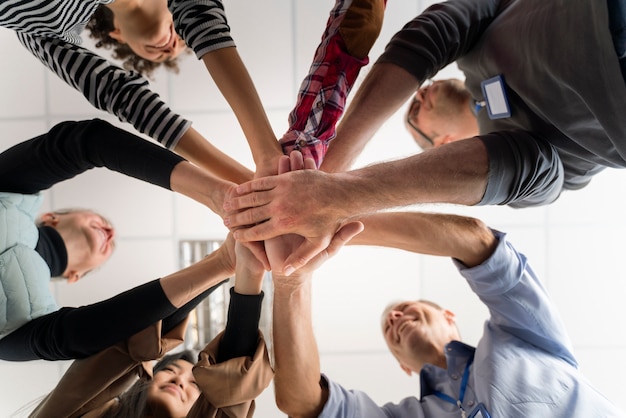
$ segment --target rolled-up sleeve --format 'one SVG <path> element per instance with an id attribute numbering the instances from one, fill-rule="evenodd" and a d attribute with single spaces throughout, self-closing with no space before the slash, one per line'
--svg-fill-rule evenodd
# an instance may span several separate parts
<path id="1" fill-rule="evenodd" d="M 520 130 L 516 131 L 502 131 L 478 137 L 484 144 L 488 153 L 489 165 L 488 182 L 484 196 L 478 205 L 508 205 L 512 207 L 519 208 L 543 205 L 552 203 L 559 197 L 563 188 L 564 176 L 564 170 L 557 150 L 546 141 L 537 138 L 528 132 Z"/>

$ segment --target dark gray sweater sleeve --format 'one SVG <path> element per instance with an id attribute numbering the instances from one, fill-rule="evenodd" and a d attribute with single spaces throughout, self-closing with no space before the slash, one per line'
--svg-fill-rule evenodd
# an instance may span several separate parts
<path id="1" fill-rule="evenodd" d="M 437 72 L 463 55 L 470 50 L 496 16 L 505 1 L 495 0 L 450 0 L 430 7 L 403 27 L 391 40 L 377 62 L 394 64 L 401 67 L 413 75 L 422 82 L 434 76 Z"/>
<path id="2" fill-rule="evenodd" d="M 171 172 L 177 164 L 184 160 L 181 156 L 99 119 L 82 121 L 70 121 L 59 123 L 48 132 L 7 149 L 0 156 L 0 191 L 31 194 L 44 190 L 59 182 L 66 180 L 95 167 L 103 167 L 171 190 L 170 183 Z"/>
<path id="3" fill-rule="evenodd" d="M 509 4 L 511 0 L 450 0 L 430 7 L 410 22 L 392 38 L 378 62 L 398 65 L 422 81 L 432 77 L 444 67 L 462 57 L 473 48 L 493 21 Z M 480 205 L 507 205 L 518 208 L 548 204 L 557 199 L 564 185 L 564 173 L 563 164 L 556 148 L 543 139 L 523 130 L 504 130 L 484 134 L 479 137 L 485 145 L 489 161 L 489 171 L 488 184 Z M 581 184 L 588 180 L 580 178 Z"/>
<path id="4" fill-rule="evenodd" d="M 478 137 L 486 146 L 489 162 L 488 184 L 484 195 L 479 205 L 508 205 L 515 208 L 532 207 L 552 203 L 558 198 L 563 188 L 564 176 L 563 166 L 557 150 L 546 141 L 535 137 L 528 131 L 512 130 L 491 133 Z"/>

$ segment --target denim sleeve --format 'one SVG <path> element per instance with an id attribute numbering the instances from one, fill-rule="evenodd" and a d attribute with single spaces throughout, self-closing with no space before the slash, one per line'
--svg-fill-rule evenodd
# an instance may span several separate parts
<path id="1" fill-rule="evenodd" d="M 329 391 L 329 397 L 323 410 L 318 418 L 360 418 L 364 417 L 371 418 L 405 417 L 418 418 L 424 418 L 425 414 L 418 399 L 414 397 L 408 397 L 404 399 L 397 404 L 388 403 L 381 407 L 374 402 L 366 393 L 355 390 L 348 390 L 335 382 L 322 375 L 322 381 L 327 383 Z"/>
<path id="2" fill-rule="evenodd" d="M 552 300 L 528 263 L 526 257 L 517 251 L 506 239 L 506 234 L 494 230 L 494 234 L 499 240 L 498 246 L 489 259 L 477 266 L 468 268 L 454 259 L 455 264 L 470 286 L 488 308 L 490 313 L 489 322 L 522 340 L 539 347 L 561 358 L 576 367 L 577 363 L 572 352 L 572 346 L 564 324 Z"/>

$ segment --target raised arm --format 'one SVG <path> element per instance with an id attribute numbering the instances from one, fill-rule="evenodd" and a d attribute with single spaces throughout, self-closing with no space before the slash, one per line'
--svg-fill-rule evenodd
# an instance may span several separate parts
<path id="1" fill-rule="evenodd" d="M 172 152 L 99 119 L 82 121 L 71 121 L 59 123 L 46 133 L 11 147 L 0 154 L 0 191 L 31 194 L 44 190 L 59 182 L 66 180 L 95 167 L 103 167 L 187 196 L 203 204 L 218 214 L 223 214 L 222 203 L 225 195 L 234 184 L 222 180 L 191 164 Z"/>
<path id="2" fill-rule="evenodd" d="M 217 86 L 233 110 L 248 141 L 256 166 L 256 172 L 262 175 L 276 174 L 276 161 L 282 151 L 272 130 L 253 82 L 244 64 L 235 47 L 222 2 L 214 0 L 170 0 L 167 5 L 173 15 L 176 31 L 194 51 L 197 58 L 202 60 Z"/>
<path id="3" fill-rule="evenodd" d="M 469 267 L 480 264 L 492 254 L 497 244 L 497 240 L 489 228 L 481 221 L 475 218 L 448 214 L 417 212 L 383 212 L 365 216 L 359 220 L 365 225 L 364 230 L 350 241 L 348 245 L 371 245 L 395 248 L 417 253 L 439 256 L 451 257 L 460 261 L 465 265 Z"/>
<path id="4" fill-rule="evenodd" d="M 321 169 L 330 172 L 346 171 L 351 167 L 365 145 L 384 122 L 400 108 L 424 81 L 432 77 L 440 70 L 460 57 L 474 45 L 498 11 L 500 0 L 473 1 L 469 0 L 454 0 L 432 6 L 404 26 L 390 41 L 385 50 L 361 85 L 338 127 L 337 138 L 331 142 Z"/>
<path id="5" fill-rule="evenodd" d="M 246 248 L 238 244 L 236 249 L 237 263 L 235 278 L 235 286 L 231 289 L 227 323 L 224 332 L 219 335 L 200 353 L 199 361 L 194 368 L 193 372 L 202 393 L 189 416 L 197 416 L 192 412 L 221 409 L 224 416 L 250 416 L 254 410 L 254 399 L 270 384 L 273 374 L 264 340 L 258 329 L 263 299 L 262 285 L 265 269 Z M 206 405 L 207 400 L 211 407 Z"/>
<path id="6" fill-rule="evenodd" d="M 312 325 L 311 308 L 311 292 L 312 272 L 326 260 L 334 255 L 355 235 L 362 231 L 362 223 L 353 223 L 340 230 L 326 250 L 321 253 L 304 267 L 289 277 L 273 272 L 274 295 L 273 304 L 273 336 L 275 359 L 275 375 L 274 379 L 276 402 L 280 410 L 292 417 L 317 417 L 328 399 L 328 390 L 321 380 L 319 354 Z M 273 258 L 272 248 L 268 248 L 268 257 Z"/>
<path id="7" fill-rule="evenodd" d="M 337 128 L 337 137 L 330 142 L 325 158 L 320 167 L 321 170 L 329 172 L 343 172 L 350 169 L 360 154 L 364 147 L 387 119 L 393 115 L 415 92 L 424 80 L 419 80 L 407 71 L 397 65 L 386 63 L 377 63 L 372 68 L 355 94 L 353 98 Z"/>
<path id="8" fill-rule="evenodd" d="M 317 253 L 326 247 L 338 228 L 350 220 L 384 209 L 399 207 L 419 203 L 443 202 L 470 205 L 478 203 L 485 192 L 489 169 L 486 151 L 482 142 L 476 138 L 450 143 L 405 159 L 377 164 L 349 172 L 330 174 L 314 170 L 302 170 L 255 180 L 237 187 L 237 195 L 225 201 L 225 210 L 230 214 L 223 219 L 230 229 L 244 227 L 235 231 L 235 238 L 244 241 L 258 241 L 289 233 L 295 233 L 307 238 L 307 246 L 295 251 L 286 263 L 297 269 Z"/>
<path id="9" fill-rule="evenodd" d="M 284 154 L 272 129 L 253 82 L 235 47 L 230 47 L 217 50 L 204 55 L 202 59 L 213 79 L 233 110 L 248 141 L 256 167 L 256 174 L 260 176 L 274 174 L 278 158 Z"/>
<path id="10" fill-rule="evenodd" d="M 161 99 L 158 94 L 151 91 L 147 80 L 137 73 L 127 71 L 113 64 L 104 58 L 84 48 L 61 40 L 18 33 L 18 39 L 36 58 L 68 84 L 80 92 L 95 107 L 115 115 L 122 121 L 131 123 L 136 130 L 153 138 L 167 148 L 173 148 L 181 137 L 190 126 L 191 122 L 176 114 Z"/>
<path id="11" fill-rule="evenodd" d="M 328 399 L 328 389 L 321 384 L 321 374 L 318 348 L 312 326 L 311 307 L 311 274 L 303 274 L 295 273 L 294 277 L 284 280 L 274 275 L 273 322 L 273 335 L 275 359 L 275 373 L 274 380 L 276 403 L 280 410 L 292 417 L 317 417 Z"/>

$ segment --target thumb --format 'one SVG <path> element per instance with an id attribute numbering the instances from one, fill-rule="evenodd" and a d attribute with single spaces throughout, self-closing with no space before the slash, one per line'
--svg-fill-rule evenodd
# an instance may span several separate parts
<path id="1" fill-rule="evenodd" d="M 283 267 L 283 273 L 285 276 L 289 276 L 295 271 L 304 266 L 312 259 L 326 248 L 326 244 L 324 242 L 316 243 L 306 240 L 301 244 L 299 245 L 285 261 Z"/>
<path id="2" fill-rule="evenodd" d="M 362 232 L 364 228 L 364 224 L 359 221 L 355 221 L 346 224 L 339 229 L 335 234 L 326 250 L 328 257 L 332 257 L 355 236 Z"/>
<path id="3" fill-rule="evenodd" d="M 285 261 L 283 269 L 283 275 L 288 276 L 303 266 L 307 265 L 307 269 L 314 270 L 327 260 L 332 257 L 347 243 L 355 236 L 363 230 L 364 226 L 362 222 L 355 221 L 342 226 L 334 235 L 327 247 L 321 246 L 310 241 L 304 241 Z"/>

